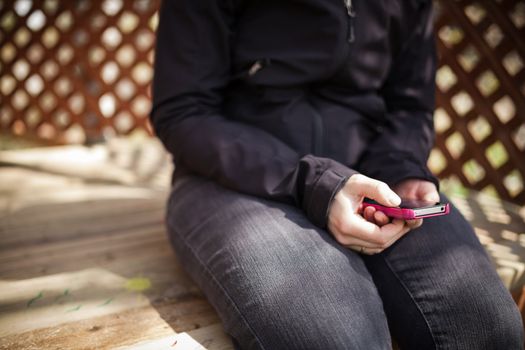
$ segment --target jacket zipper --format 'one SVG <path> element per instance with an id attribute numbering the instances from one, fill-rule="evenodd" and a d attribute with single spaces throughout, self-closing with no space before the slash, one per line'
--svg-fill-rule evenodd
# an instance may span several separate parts
<path id="1" fill-rule="evenodd" d="M 313 116 L 313 128 L 312 133 L 313 145 L 313 154 L 317 156 L 323 156 L 324 150 L 323 143 L 324 145 L 324 128 L 322 115 L 319 113 L 319 109 L 316 102 L 313 97 L 308 99 L 309 103 L 312 108 L 311 108 Z M 312 94 L 314 93 L 311 89 L 308 94 Z"/>
<path id="2" fill-rule="evenodd" d="M 324 130 L 323 119 L 314 103 L 312 103 L 313 110 L 314 114 L 314 130 L 313 134 L 314 144 L 313 146 L 314 150 L 314 154 L 318 156 L 322 156 L 323 152 L 324 134 Z M 356 16 L 353 5 L 352 0 L 343 0 L 344 6 L 345 6 L 348 18 L 347 35 L 347 41 L 352 44 L 355 40 L 354 23 L 354 19 Z"/>
<path id="3" fill-rule="evenodd" d="M 319 156 L 323 156 L 323 148 L 324 130 L 323 121 L 321 116 L 317 110 L 316 106 L 311 106 L 313 107 L 314 121 L 313 140 L 314 138 L 314 155 Z"/>
<path id="4" fill-rule="evenodd" d="M 347 40 L 350 43 L 354 42 L 355 38 L 354 27 L 354 19 L 356 16 L 356 14 L 353 7 L 352 0 L 343 0 L 347 13 L 348 19 Z"/>

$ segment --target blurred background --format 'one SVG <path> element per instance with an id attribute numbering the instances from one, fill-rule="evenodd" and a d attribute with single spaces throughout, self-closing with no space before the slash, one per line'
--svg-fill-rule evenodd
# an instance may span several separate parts
<path id="1" fill-rule="evenodd" d="M 16 0 L 0 2 L 0 90 L 1 96 L 0 119 L 0 149 L 62 144 L 91 144 L 121 136 L 147 137 L 152 133 L 147 118 L 150 108 L 153 50 L 159 0 L 46 1 Z M 448 179 L 451 186 L 477 189 L 519 204 L 525 204 L 524 176 L 525 172 L 525 2 L 516 0 L 437 2 L 436 21 L 437 42 L 440 54 L 440 67 L 437 78 L 437 108 L 435 118 L 438 141 L 430 159 L 430 167 L 441 179 Z"/>
<path id="2" fill-rule="evenodd" d="M 221 342 L 218 319 L 198 290 L 177 266 L 163 233 L 163 210 L 172 168 L 170 159 L 152 133 L 148 118 L 150 109 L 152 69 L 159 0 L 74 0 L 0 0 L 0 291 L 0 339 L 0 347 L 29 347 L 23 332 L 41 332 L 30 341 L 45 346 L 48 335 L 59 325 L 62 332 L 76 334 L 82 329 L 100 330 L 116 321 L 108 315 L 152 306 L 158 317 L 148 318 L 138 312 L 138 319 L 150 320 L 144 325 L 117 325 L 126 336 L 75 337 L 76 346 L 104 348 L 172 336 L 180 332 L 188 332 L 200 340 L 198 330 L 207 329 L 213 341 Z M 430 169 L 442 180 L 442 188 L 472 223 L 507 286 L 523 309 L 522 290 L 525 280 L 525 20 L 525 2 L 517 0 L 436 0 L 435 32 L 439 54 L 435 122 L 437 141 L 429 160 Z M 88 284 L 99 274 L 85 271 L 95 266 L 119 285 L 96 284 L 94 292 L 86 292 L 76 281 L 85 277 Z M 189 300 L 194 303 L 184 317 L 172 312 Z M 62 276 L 60 288 L 46 290 L 47 279 Z M 94 307 L 87 313 L 80 312 L 96 302 L 100 305 L 121 305 L 112 311 Z M 117 304 L 122 293 L 145 297 L 144 303 L 124 298 Z M 26 312 L 42 305 L 39 315 Z M 23 281 L 25 293 L 15 298 Z"/>

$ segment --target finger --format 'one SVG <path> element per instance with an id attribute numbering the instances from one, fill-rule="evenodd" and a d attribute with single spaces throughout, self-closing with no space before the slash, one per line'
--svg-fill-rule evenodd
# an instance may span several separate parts
<path id="1" fill-rule="evenodd" d="M 385 183 L 368 177 L 361 174 L 357 174 L 350 177 L 349 182 L 352 191 L 361 196 L 367 197 L 372 199 L 383 205 L 396 207 L 401 204 L 401 200 L 397 194 Z"/>
<path id="2" fill-rule="evenodd" d="M 376 211 L 377 210 L 373 207 L 366 207 L 364 211 L 363 212 L 363 217 L 368 221 L 375 224 L 376 223 L 374 217 L 375 217 L 374 214 Z"/>
<path id="3" fill-rule="evenodd" d="M 425 194 L 423 197 L 423 198 L 425 201 L 434 202 L 439 202 L 440 200 L 440 199 L 439 195 L 437 191 L 434 190 L 430 192 Z"/>
<path id="4" fill-rule="evenodd" d="M 381 248 L 381 246 L 355 237 L 351 235 L 343 233 L 336 228 L 332 226 L 331 232 L 337 242 L 346 247 L 350 247 L 353 246 L 358 248 L 363 247 L 370 249 L 377 249 Z"/>
<path id="5" fill-rule="evenodd" d="M 384 249 L 387 249 L 397 241 L 411 230 L 409 227 L 405 226 L 403 229 L 388 242 L 384 245 Z"/>
<path id="6" fill-rule="evenodd" d="M 377 211 L 376 209 L 376 211 L 374 214 L 375 223 L 379 226 L 383 226 L 389 223 L 390 222 L 390 218 L 384 213 L 381 211 Z"/>
<path id="7" fill-rule="evenodd" d="M 421 226 L 423 222 L 423 219 L 415 219 L 411 220 L 407 220 L 406 222 L 406 224 L 410 229 L 414 229 L 417 228 Z"/>
<path id="8" fill-rule="evenodd" d="M 360 254 L 369 255 L 373 255 L 381 252 L 385 249 L 379 248 L 369 248 L 360 246 L 350 245 L 352 246 L 347 246 L 347 248 L 351 249 L 359 253 Z"/>
<path id="9" fill-rule="evenodd" d="M 380 235 L 380 227 L 374 223 L 367 221 L 364 217 L 357 215 L 352 215 L 348 217 L 348 226 L 351 230 L 351 234 L 357 238 L 368 241 L 371 236 L 376 236 Z"/>
<path id="10" fill-rule="evenodd" d="M 361 248 L 365 247 L 365 254 L 377 254 L 390 246 L 405 234 L 409 232 L 410 228 L 406 224 L 404 220 L 396 219 L 388 224 L 390 231 L 385 230 L 387 234 L 383 239 L 377 236 L 373 238 L 374 241 L 360 239 L 350 235 L 342 233 L 335 228 L 334 228 L 332 233 L 338 242 L 342 245 L 346 247 L 360 252 Z M 391 227 L 401 228 L 397 231 Z M 362 221 L 366 222 L 362 217 Z M 396 233 L 392 235 L 393 231 Z"/>
<path id="11" fill-rule="evenodd" d="M 435 184 L 427 181 L 425 182 L 420 183 L 417 193 L 417 197 L 422 199 L 426 201 L 434 202 L 438 202 L 440 201 L 440 197 Z"/>
<path id="12" fill-rule="evenodd" d="M 367 221 L 361 216 L 353 215 L 348 218 L 349 225 L 352 229 L 351 234 L 355 237 L 364 241 L 372 243 L 372 244 L 382 246 L 403 229 L 405 222 L 402 220 L 395 220 L 381 227 L 378 226 Z"/>

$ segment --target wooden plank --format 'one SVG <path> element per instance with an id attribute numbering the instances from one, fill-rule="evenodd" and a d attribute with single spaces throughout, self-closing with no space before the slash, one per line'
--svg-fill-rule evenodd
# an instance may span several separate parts
<path id="1" fill-rule="evenodd" d="M 144 296 L 127 287 L 127 279 L 102 269 L 88 269 L 80 271 L 16 281 L 0 282 L 0 312 L 2 316 L 0 320 L 0 336 L 4 336 L 41 328 L 117 312 L 128 309 L 148 305 L 148 300 Z"/>
<path id="2" fill-rule="evenodd" d="M 16 247 L 24 245 L 50 243 L 57 241 L 78 240 L 87 237 L 93 237 L 99 235 L 108 235 L 125 234 L 129 231 L 150 227 L 153 231 L 162 228 L 164 220 L 164 209 L 148 208 L 147 210 L 135 212 L 113 213 L 107 211 L 102 215 L 92 215 L 88 212 L 80 216 L 73 216 L 65 220 L 50 219 L 50 221 L 25 223 L 17 226 L 16 222 L 22 220 L 22 217 L 15 218 L 11 217 L 0 225 L 0 252 L 3 250 L 11 250 Z M 98 203 L 94 203 L 89 206 L 98 206 Z M 98 220 L 93 220 L 94 216 Z M 75 204 L 70 207 L 76 207 Z"/>
<path id="3" fill-rule="evenodd" d="M 143 244 L 154 242 L 167 242 L 166 237 L 163 236 L 164 231 L 159 225 L 152 227 L 148 226 L 129 229 L 125 228 L 125 232 L 121 235 L 108 233 L 103 235 L 97 235 L 82 237 L 76 240 L 65 240 L 43 244 L 21 246 L 15 250 L 2 251 L 0 258 L 0 263 L 7 261 L 15 260 L 22 256 L 28 257 L 33 256 L 35 260 L 29 262 L 32 263 L 44 259 L 53 258 L 53 255 L 62 255 L 69 258 L 79 253 L 75 248 L 81 249 L 83 255 L 87 255 L 92 252 L 95 253 L 103 251 L 107 251 L 112 248 L 119 249 L 124 249 Z"/>
<path id="4" fill-rule="evenodd" d="M 159 258 L 153 259 L 154 251 L 148 251 L 148 254 L 143 254 L 134 259 L 132 253 L 140 253 L 136 251 L 129 254 L 116 254 L 115 258 L 106 262 L 93 259 L 84 259 L 82 263 L 76 264 L 70 263 L 63 267 L 57 266 L 65 260 L 51 261 L 32 269 L 31 266 L 26 267 L 22 265 L 17 269 L 5 269 L 6 273 L 2 272 L 2 278 L 6 280 L 15 280 L 27 277 L 30 278 L 47 274 L 75 271 L 90 267 L 96 267 L 104 269 L 128 278 L 139 277 L 146 277 L 152 280 L 155 285 L 159 284 L 166 285 L 168 287 L 175 283 L 182 285 L 194 286 L 192 282 L 185 274 L 173 255 L 168 252 L 163 252 Z M 168 264 L 164 268 L 162 264 Z M 171 294 L 175 293 L 172 290 Z"/>
<path id="5" fill-rule="evenodd" d="M 8 259 L 3 259 L 0 263 L 0 275 L 4 278 L 23 278 L 32 277 L 87 268 L 91 266 L 103 267 L 127 276 L 142 274 L 153 268 L 155 272 L 158 264 L 162 271 L 169 268 L 177 272 L 180 268 L 168 243 L 163 239 L 150 238 L 136 239 L 132 236 L 128 236 L 129 240 L 123 238 L 116 242 L 109 242 L 104 245 L 104 237 L 87 245 L 74 245 L 58 247 L 47 247 L 47 249 L 36 247 L 29 249 L 24 252 L 13 255 Z M 162 264 L 169 264 L 164 268 Z"/>
<path id="6" fill-rule="evenodd" d="M 154 138 L 143 139 L 139 141 L 126 138 L 112 140 L 104 144 L 98 144 L 91 147 L 76 145 L 38 148 L 0 152 L 0 164 L 11 165 L 55 175 L 62 175 L 72 178 L 87 180 L 93 182 L 139 186 L 147 186 L 151 189 L 156 188 L 167 189 L 173 167 L 170 157 L 158 139 Z"/>
<path id="7" fill-rule="evenodd" d="M 180 331 L 203 327 L 219 322 L 215 312 L 203 298 L 192 298 L 178 302 L 170 302 L 154 303 L 139 292 L 126 289 L 124 281 L 121 277 L 109 274 L 105 271 L 92 269 L 70 274 L 63 274 L 18 282 L 14 282 L 9 286 L 2 285 L 3 293 L 0 298 L 4 304 L 9 303 L 17 309 L 2 310 L 1 329 L 9 329 L 8 333 L 0 334 L 0 349 L 14 348 L 19 349 L 59 347 L 64 348 L 113 348 L 120 345 L 131 344 L 166 335 L 173 335 Z M 31 294 L 40 288 L 46 296 L 38 299 L 30 298 L 35 301 L 28 307 L 26 300 Z M 64 296 L 63 289 L 67 286 L 70 294 Z M 79 310 L 74 309 L 79 305 L 83 305 Z"/>
<path id="8" fill-rule="evenodd" d="M 11 216 L 17 217 L 23 215 L 25 209 L 32 211 L 32 217 L 26 217 L 27 222 L 35 222 L 48 221 L 54 219 L 67 219 L 70 215 L 65 214 L 63 210 L 55 210 L 61 207 L 71 209 L 71 215 L 82 215 L 82 211 L 89 209 L 83 215 L 85 216 L 91 212 L 101 214 L 109 209 L 118 212 L 124 210 L 134 210 L 139 211 L 148 207 L 159 209 L 165 202 L 167 194 L 163 192 L 156 192 L 138 188 L 132 189 L 123 187 L 95 186 L 86 187 L 82 188 L 65 185 L 63 189 L 55 189 L 49 193 L 44 193 L 33 190 L 28 194 L 20 193 L 10 198 L 10 205 L 5 212 L 1 213 L 3 218 L 7 218 Z M 100 204 L 100 208 L 91 205 L 95 203 Z M 40 210 L 35 210 L 37 206 L 41 206 Z M 23 225 L 25 221 L 17 223 Z M 72 207 L 68 207 L 72 204 L 76 205 Z"/>
<path id="9" fill-rule="evenodd" d="M 24 168 L 3 168 L 10 171 L 0 173 L 0 190 L 7 198 L 0 214 L 0 349 L 69 348 L 104 349 L 150 343 L 167 336 L 178 340 L 182 349 L 186 344 L 212 349 L 232 349 L 231 340 L 222 332 L 217 315 L 178 263 L 165 234 L 164 215 L 167 191 L 148 188 L 129 187 L 79 181 L 60 175 L 51 175 Z M 180 332 L 185 332 L 181 338 L 173 338 Z"/>
<path id="10" fill-rule="evenodd" d="M 120 350 L 146 350 L 150 349 L 167 350 L 200 350 L 211 349 L 211 348 L 219 350 L 232 350 L 233 348 L 231 341 L 225 336 L 220 324 L 216 324 L 207 327 L 188 332 L 183 333 L 154 340 L 150 340 L 129 346 L 118 348 Z"/>
<path id="11" fill-rule="evenodd" d="M 16 206 L 11 206 L 10 211 L 2 215 L 2 227 L 12 224 L 13 228 L 24 228 L 33 225 L 41 225 L 47 222 L 57 221 L 66 222 L 95 216 L 103 218 L 110 217 L 114 215 L 156 211 L 157 212 L 163 212 L 166 202 L 164 193 L 159 193 L 156 198 L 139 198 L 130 196 L 127 198 L 104 198 L 96 200 L 92 199 L 79 197 L 71 200 L 66 200 L 59 202 L 48 198 L 48 203 L 42 203 L 46 198 L 39 199 L 39 203 L 30 203 L 26 202 L 18 207 Z M 123 193 L 126 189 L 120 189 Z"/>
<path id="12" fill-rule="evenodd" d="M 164 204 L 167 196 L 167 190 L 159 190 L 137 186 L 133 187 L 85 181 L 60 175 L 51 175 L 47 173 L 20 168 L 2 167 L 0 171 L 0 196 L 5 202 L 0 215 L 2 222 L 11 216 L 18 217 L 17 213 L 27 208 L 32 211 L 32 215 L 24 219 L 31 222 L 34 218 L 45 219 L 50 217 L 62 218 L 69 217 L 68 213 L 61 210 L 54 210 L 53 205 L 66 207 L 73 203 L 78 203 L 78 209 L 70 208 L 72 216 L 82 209 L 81 203 L 100 202 L 101 209 L 94 207 L 90 210 L 97 211 L 106 210 L 111 201 L 121 201 L 120 205 L 113 209 L 118 211 L 120 207 L 125 208 L 137 208 L 145 207 L 143 203 L 150 201 L 152 206 L 159 208 Z M 39 210 L 31 210 L 36 205 L 42 206 Z"/>

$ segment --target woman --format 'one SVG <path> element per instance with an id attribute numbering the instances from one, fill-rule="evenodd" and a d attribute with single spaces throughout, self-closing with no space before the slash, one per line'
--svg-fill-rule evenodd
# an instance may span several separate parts
<path id="1" fill-rule="evenodd" d="M 517 308 L 492 267 L 472 229 L 455 208 L 447 217 L 410 221 L 390 219 L 374 209 L 361 210 L 362 199 L 367 196 L 387 206 L 398 206 L 401 197 L 439 201 L 438 183 L 425 165 L 433 142 L 434 75 L 436 70 L 430 0 L 361 1 L 341 0 L 166 0 L 161 7 L 156 49 L 151 120 L 156 133 L 174 157 L 176 167 L 167 213 L 168 232 L 178 257 L 218 312 L 238 349 L 389 349 L 391 333 L 403 349 L 520 349 L 523 343 L 523 329 Z"/>

